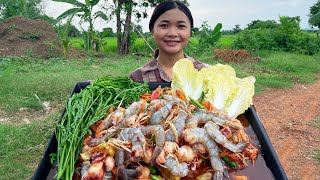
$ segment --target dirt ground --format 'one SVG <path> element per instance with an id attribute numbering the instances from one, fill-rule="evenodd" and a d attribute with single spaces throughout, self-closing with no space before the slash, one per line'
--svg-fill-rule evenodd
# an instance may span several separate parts
<path id="1" fill-rule="evenodd" d="M 290 180 L 300 179 L 307 180 L 320 180 L 320 163 L 315 160 L 312 156 L 313 151 L 316 149 L 320 149 L 320 129 L 309 125 L 320 117 L 320 80 L 311 85 L 297 85 L 290 89 L 268 90 L 262 94 L 254 97 L 254 105 L 259 117 L 262 122 L 273 145 L 284 169 L 287 175 Z"/>

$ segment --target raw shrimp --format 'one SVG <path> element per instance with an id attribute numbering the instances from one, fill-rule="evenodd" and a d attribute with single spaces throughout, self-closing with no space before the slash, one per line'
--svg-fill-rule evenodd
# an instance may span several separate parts
<path id="1" fill-rule="evenodd" d="M 109 156 L 107 156 L 104 161 L 105 165 L 106 171 L 110 171 L 114 168 L 115 164 L 115 161 L 113 157 Z"/>
<path id="2" fill-rule="evenodd" d="M 115 155 L 115 164 L 117 168 L 117 175 L 116 179 L 119 180 L 119 179 L 124 180 L 128 180 L 129 178 L 127 174 L 127 172 L 124 165 L 125 158 L 124 157 L 124 150 L 120 149 L 117 149 Z"/>
<path id="3" fill-rule="evenodd" d="M 183 107 L 187 107 L 186 102 L 179 98 L 169 95 L 163 95 L 163 99 L 167 100 L 168 102 L 181 104 L 185 106 Z"/>
<path id="4" fill-rule="evenodd" d="M 194 143 L 192 146 L 193 151 L 196 153 L 204 154 L 208 151 L 206 151 L 206 147 L 201 143 Z"/>
<path id="5" fill-rule="evenodd" d="M 132 143 L 132 149 L 131 147 L 132 155 L 135 157 L 143 157 L 144 153 L 144 147 L 146 143 L 146 140 L 140 129 L 136 128 L 125 128 L 120 134 L 118 138 L 123 141 L 127 141 Z"/>
<path id="6" fill-rule="evenodd" d="M 149 125 L 147 126 L 141 126 L 141 130 L 144 135 L 149 135 L 154 134 L 155 138 L 156 146 L 155 148 L 150 162 L 151 166 L 154 166 L 156 163 L 156 159 L 158 155 L 159 155 L 162 150 L 165 140 L 165 133 L 163 127 L 160 125 Z"/>
<path id="7" fill-rule="evenodd" d="M 188 176 L 186 175 L 189 173 L 189 169 L 187 165 L 188 164 L 184 162 L 180 163 L 173 157 L 172 156 L 168 156 L 166 159 L 166 160 L 164 164 L 171 173 L 172 175 L 182 177 Z"/>
<path id="8" fill-rule="evenodd" d="M 168 116 L 173 105 L 174 104 L 166 104 L 157 111 L 151 114 L 150 121 L 150 123 L 151 125 L 160 124 L 160 122 Z"/>
<path id="9" fill-rule="evenodd" d="M 138 125 L 138 121 L 137 123 L 138 119 L 138 115 L 135 114 L 130 116 L 126 118 L 124 118 L 124 120 L 122 122 L 122 127 L 137 127 Z"/>
<path id="10" fill-rule="evenodd" d="M 224 171 L 224 167 L 222 162 L 219 156 L 219 150 L 217 145 L 214 140 L 210 138 L 205 129 L 201 128 L 188 128 L 190 129 L 185 129 L 182 133 L 183 136 L 185 141 L 191 144 L 197 143 L 201 143 L 205 145 L 209 153 L 211 166 L 215 172 L 214 177 L 216 179 L 222 179 Z"/>
<path id="11" fill-rule="evenodd" d="M 216 142 L 220 144 L 229 150 L 233 152 L 242 152 L 247 146 L 248 145 L 247 142 L 243 141 L 238 143 L 239 144 L 234 144 L 227 139 L 219 130 L 219 126 L 215 123 L 209 121 L 209 122 L 206 123 L 204 127 L 207 132 L 211 138 L 213 138 Z"/>
<path id="12" fill-rule="evenodd" d="M 169 103 L 167 100 L 161 99 L 155 99 L 151 101 L 150 102 L 150 111 L 155 111 L 159 109 L 166 104 Z"/>
<path id="13" fill-rule="evenodd" d="M 221 124 L 225 124 L 235 129 L 243 129 L 243 127 L 240 122 L 239 124 L 233 122 L 233 120 L 229 119 L 225 116 L 220 113 L 206 112 L 202 110 L 201 110 L 194 113 L 192 113 L 193 117 L 187 119 L 186 122 L 186 126 L 189 128 L 198 127 L 196 126 L 201 125 L 206 123 L 209 121 L 211 121 L 216 122 Z"/>
<path id="14" fill-rule="evenodd" d="M 110 114 L 101 122 L 96 131 L 96 135 L 102 136 L 99 134 L 104 130 L 108 129 L 111 126 L 118 123 L 119 122 L 123 120 L 124 116 L 125 109 L 123 108 L 118 108 L 118 109 Z"/>
<path id="15" fill-rule="evenodd" d="M 166 141 L 163 148 L 161 152 L 157 158 L 156 161 L 158 164 L 162 164 L 165 163 L 166 159 L 167 156 L 169 155 L 173 155 L 179 150 L 179 146 L 178 144 L 174 142 Z"/>
<path id="16" fill-rule="evenodd" d="M 133 115 L 139 115 L 137 114 L 142 113 L 146 111 L 147 111 L 149 105 L 146 101 L 142 100 L 141 100 L 137 102 L 133 102 L 125 111 L 125 117 L 129 117 Z"/>
<path id="17" fill-rule="evenodd" d="M 182 146 L 181 146 L 178 150 L 176 154 L 179 161 L 180 162 L 185 162 L 190 163 L 196 156 L 195 152 L 193 150 L 190 146 L 184 145 Z"/>
<path id="18" fill-rule="evenodd" d="M 185 126 L 185 122 L 187 118 L 188 115 L 184 110 L 180 109 L 178 114 L 177 116 L 173 122 L 174 128 L 176 129 L 177 133 L 177 138 L 173 130 L 171 128 L 166 134 L 166 141 L 176 142 L 178 143 L 180 135 L 181 135 L 182 131 L 183 130 Z"/>

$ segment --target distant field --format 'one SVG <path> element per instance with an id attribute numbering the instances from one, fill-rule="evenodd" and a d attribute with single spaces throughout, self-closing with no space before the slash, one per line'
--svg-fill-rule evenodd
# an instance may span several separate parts
<path id="1" fill-rule="evenodd" d="M 150 53 L 152 52 L 149 46 L 148 46 L 143 38 L 140 37 L 136 39 L 134 44 L 132 48 L 132 53 Z M 108 38 L 103 38 L 104 48 L 104 52 L 116 52 L 117 50 L 117 41 L 116 37 L 106 37 Z M 233 42 L 236 37 L 236 35 L 222 35 L 222 36 L 217 45 L 217 47 L 227 48 L 232 46 Z M 83 41 L 81 38 L 71 38 L 71 46 L 76 48 L 80 48 L 80 49 L 84 48 Z M 194 44 L 198 44 L 198 40 L 197 37 L 191 37 L 190 41 Z M 154 44 L 151 39 L 147 40 L 147 41 L 151 46 L 154 50 L 156 48 Z"/>

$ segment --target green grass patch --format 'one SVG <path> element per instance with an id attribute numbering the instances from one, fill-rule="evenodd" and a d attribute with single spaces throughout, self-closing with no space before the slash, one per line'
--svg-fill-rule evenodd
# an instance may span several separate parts
<path id="1" fill-rule="evenodd" d="M 319 163 L 320 161 L 320 149 L 318 149 L 313 152 L 313 156 Z"/>
<path id="2" fill-rule="evenodd" d="M 308 123 L 309 125 L 313 127 L 318 128 L 320 129 L 320 118 L 318 118 L 313 121 Z"/>
<path id="3" fill-rule="evenodd" d="M 0 61 L 0 69 L 2 69 L 0 76 L 0 80 L 3 85 L 0 89 L 0 107 L 9 112 L 16 112 L 21 107 L 25 107 L 38 110 L 41 107 L 35 94 L 43 101 L 52 101 L 60 103 L 66 100 L 74 85 L 80 81 L 94 80 L 105 75 L 120 76 L 127 76 L 130 72 L 144 64 L 148 58 L 144 58 L 131 56 L 119 56 L 114 54 L 104 59 L 98 60 L 89 59 L 85 60 L 73 60 L 67 61 L 58 59 L 54 60 L 33 60 L 29 59 L 7 58 L 4 60 Z"/>
<path id="4" fill-rule="evenodd" d="M 1 146 L 0 157 L 1 161 L 0 170 L 2 180 L 21 179 L 30 179 L 36 169 L 38 164 L 42 157 L 42 155 L 53 132 L 55 124 L 55 120 L 57 117 L 56 115 L 42 121 L 33 121 L 32 119 L 30 124 L 0 124 L 0 142 Z"/>

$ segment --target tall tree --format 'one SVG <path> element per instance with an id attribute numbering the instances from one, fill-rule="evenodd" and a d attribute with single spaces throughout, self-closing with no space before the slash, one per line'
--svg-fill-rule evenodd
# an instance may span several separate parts
<path id="1" fill-rule="evenodd" d="M 311 26 L 315 26 L 318 27 L 318 31 L 319 31 L 320 30 L 320 0 L 318 0 L 314 5 L 310 7 L 309 23 Z M 319 37 L 319 32 L 318 33 L 317 31 L 317 37 Z"/>
<path id="2" fill-rule="evenodd" d="M 129 38 L 130 32 L 132 28 L 130 28 L 132 23 L 132 16 L 135 16 L 138 22 L 141 18 L 148 18 L 147 9 L 151 7 L 155 7 L 158 3 L 165 1 L 163 0 L 141 0 L 137 1 L 131 0 L 113 0 L 113 5 L 110 7 L 104 7 L 107 9 L 113 9 L 111 16 L 115 15 L 117 24 L 116 22 L 117 31 L 116 29 L 117 37 L 118 53 L 121 54 L 128 54 L 129 52 L 130 47 Z M 181 1 L 187 4 L 187 0 L 183 0 Z"/>

